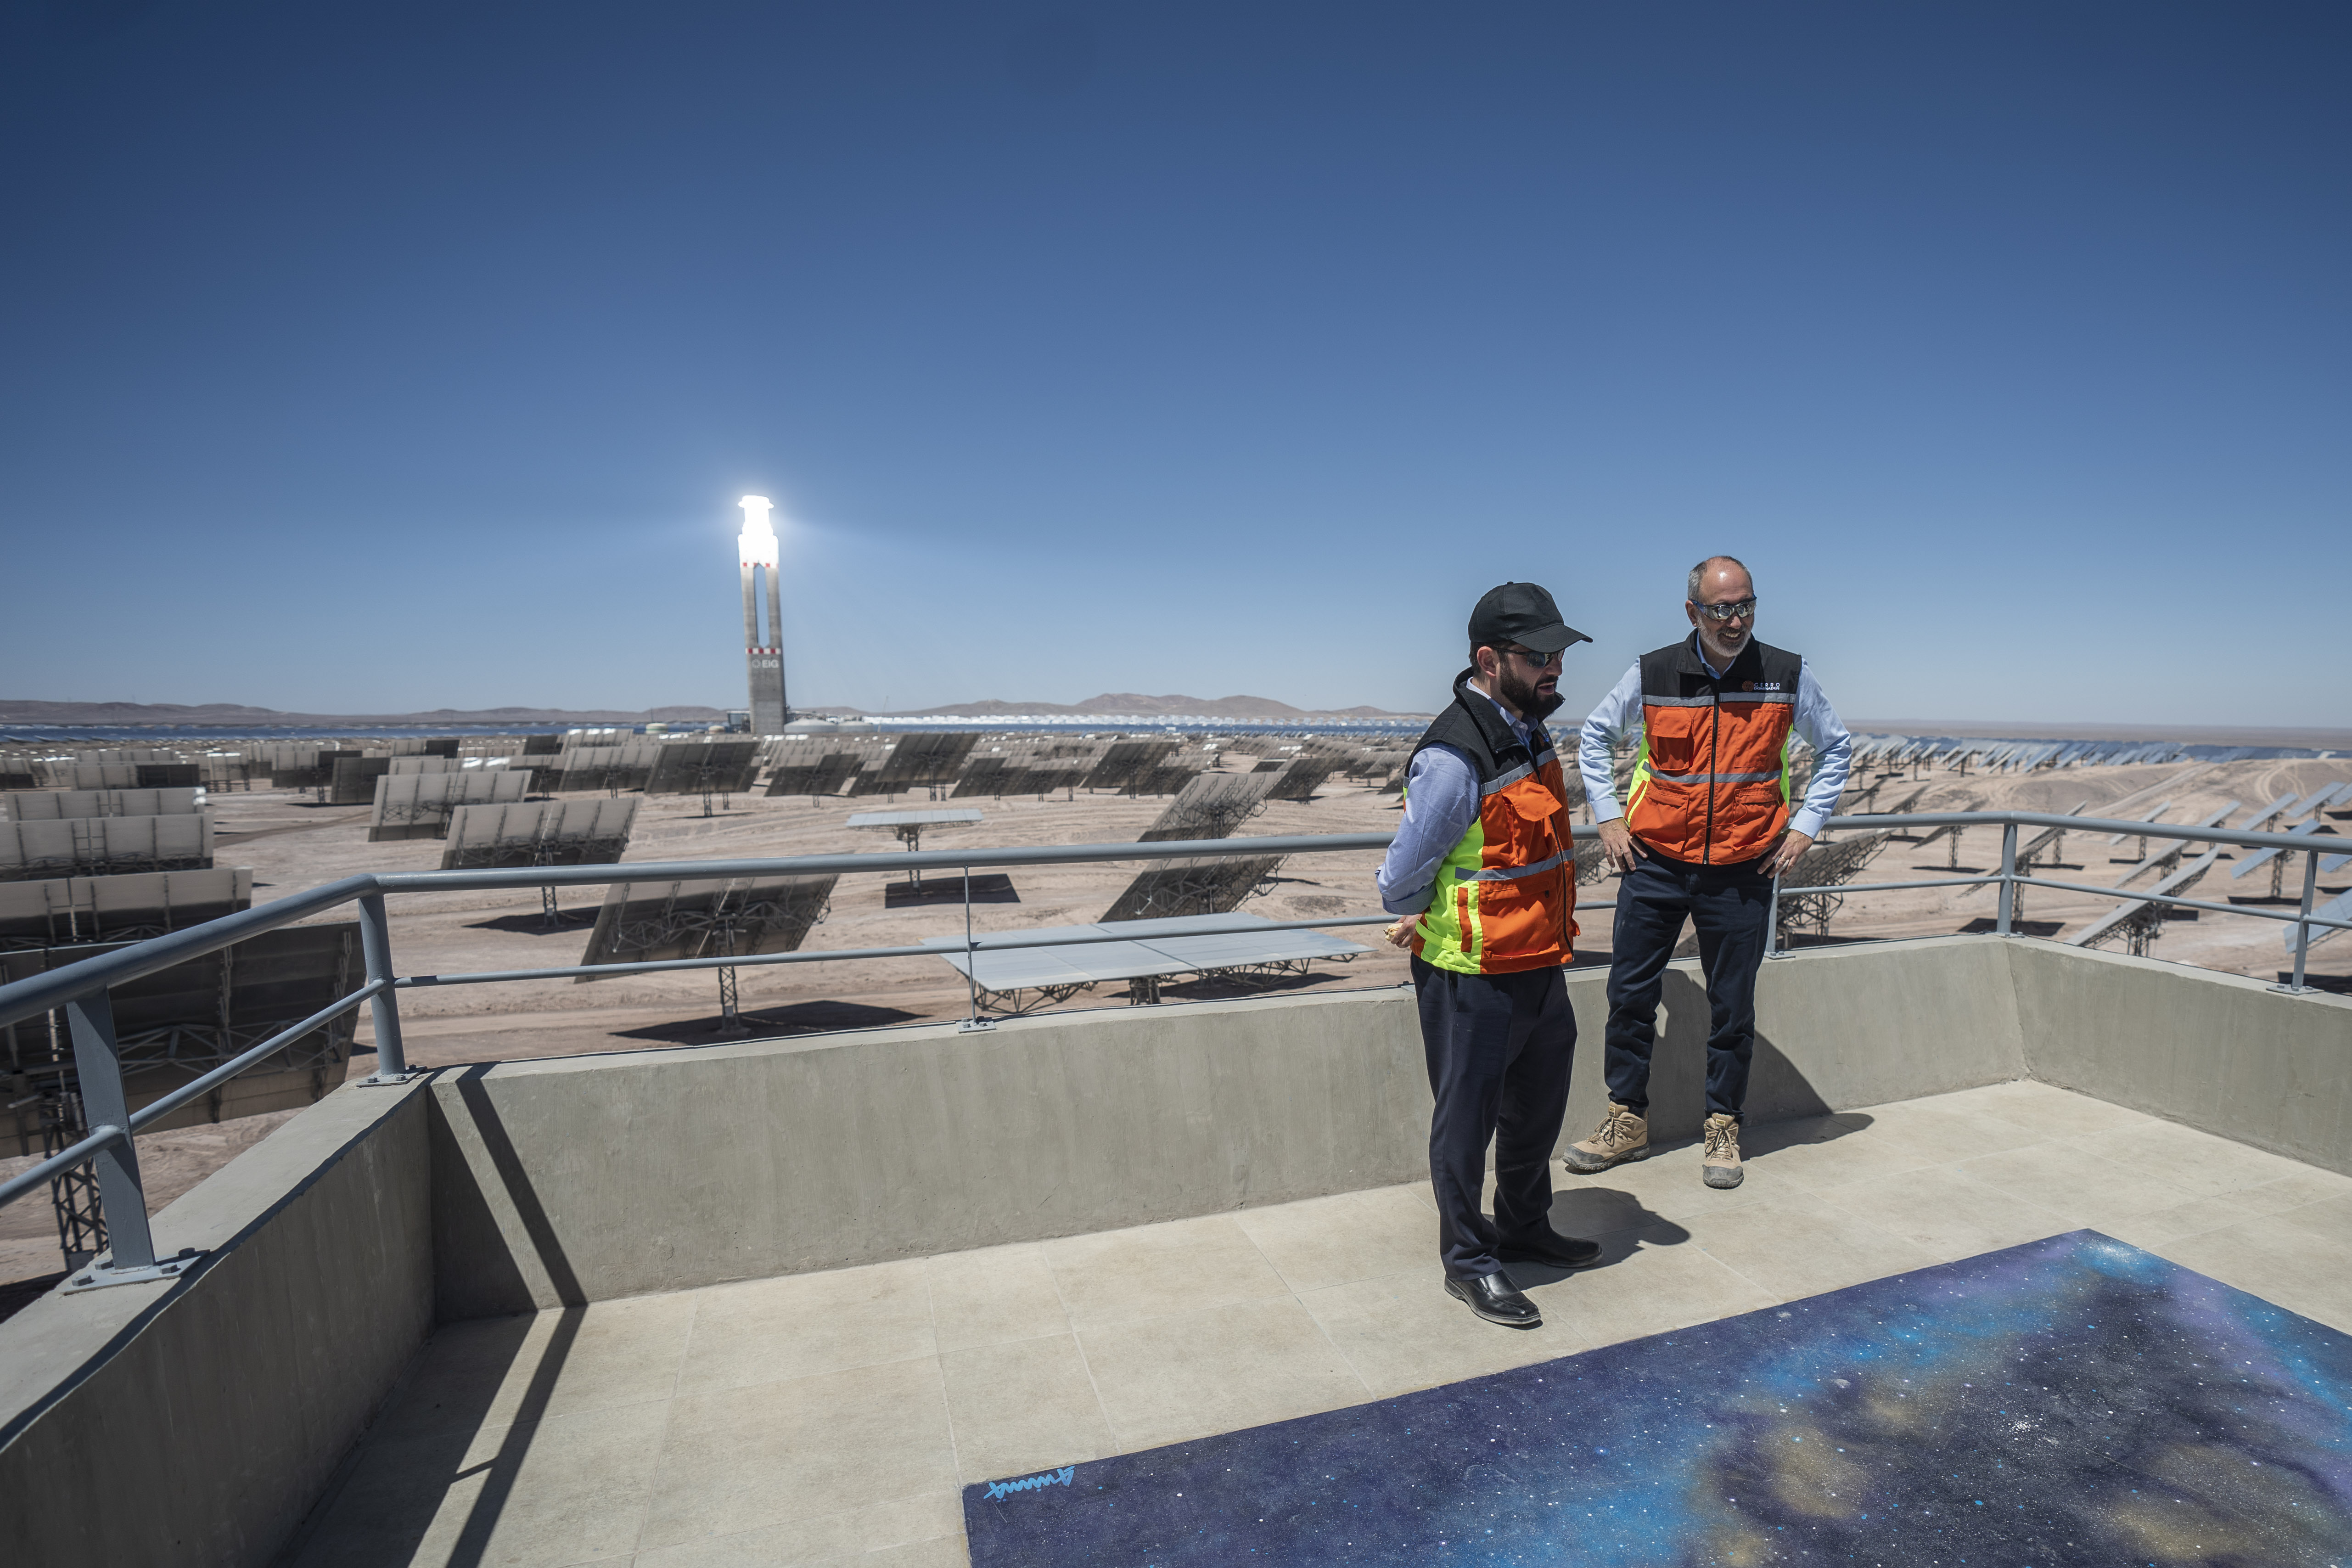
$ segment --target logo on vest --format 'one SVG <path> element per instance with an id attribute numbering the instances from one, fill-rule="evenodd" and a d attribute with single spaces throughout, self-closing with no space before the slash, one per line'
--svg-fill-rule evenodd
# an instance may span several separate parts
<path id="1" fill-rule="evenodd" d="M 1743 689 L 1750 691 L 1778 692 L 1785 689 L 1781 683 L 1772 682 L 1759 682 L 1750 680 L 1743 683 Z"/>

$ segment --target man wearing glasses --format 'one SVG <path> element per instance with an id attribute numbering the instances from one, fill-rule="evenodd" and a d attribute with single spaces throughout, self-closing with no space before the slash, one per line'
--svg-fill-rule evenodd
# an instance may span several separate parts
<path id="1" fill-rule="evenodd" d="M 1849 773 L 1851 739 L 1801 657 L 1755 640 L 1756 594 L 1748 570 L 1732 556 L 1712 556 L 1691 570 L 1685 586 L 1690 637 L 1642 657 L 1582 725 L 1579 765 L 1606 855 L 1621 875 L 1613 934 L 1604 1070 L 1610 1105 L 1601 1128 L 1566 1152 L 1568 1169 L 1588 1174 L 1646 1155 L 1649 1073 L 1663 975 L 1687 915 L 1695 925 L 1711 1010 L 1702 1175 L 1708 1187 L 1733 1188 L 1743 1179 L 1738 1137 L 1754 1039 L 1754 982 L 1767 947 L 1773 879 L 1792 868 L 1832 814 Z M 1801 805 L 1791 814 L 1787 752 L 1792 729 L 1814 748 L 1816 763 Z M 1610 746 L 1615 737 L 1637 733 L 1642 744 L 1624 806 L 1616 799 Z"/>
<path id="2" fill-rule="evenodd" d="M 1504 1270 L 1508 1262 L 1580 1268 L 1599 1258 L 1598 1245 L 1551 1230 L 1549 1163 L 1564 1118 L 1576 1032 L 1561 971 L 1572 959 L 1575 878 L 1568 793 L 1556 752 L 1541 721 L 1560 705 L 1557 687 L 1565 648 L 1588 637 L 1564 625 L 1550 595 L 1536 584 L 1508 583 L 1482 596 L 1468 623 L 1471 666 L 1454 679 L 1454 700 L 1424 734 L 1408 764 L 1403 821 L 1377 877 L 1384 908 L 1404 917 L 1387 929 L 1390 942 L 1410 949 L 1433 1105 L 1429 1152 L 1446 1289 L 1487 1321 L 1534 1328 L 1540 1313 Z M 1496 1144 L 1494 1219 L 1481 1212 L 1486 1146 Z"/>

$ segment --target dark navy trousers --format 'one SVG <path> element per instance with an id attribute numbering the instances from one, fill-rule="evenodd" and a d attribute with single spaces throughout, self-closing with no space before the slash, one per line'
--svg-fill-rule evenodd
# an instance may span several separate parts
<path id="1" fill-rule="evenodd" d="M 1556 966 L 1496 975 L 1465 974 L 1429 964 L 1415 954 L 1412 967 L 1434 1105 L 1430 1135 L 1431 1176 L 1439 1214 L 1442 1260 L 1448 1278 L 1468 1279 L 1501 1271 L 1498 1244 L 1546 1232 L 1552 1194 L 1549 1165 L 1564 1118 L 1577 1030 L 1561 970 Z M 1486 1152 L 1490 1140 L 1496 1148 L 1496 1190 L 1491 1224 L 1481 1209 Z"/>
<path id="2" fill-rule="evenodd" d="M 1611 1009 L 1606 1032 L 1605 1075 L 1611 1100 L 1646 1116 L 1650 1071 L 1663 976 L 1687 915 L 1695 927 L 1712 1014 L 1707 1045 L 1706 1106 L 1708 1113 L 1739 1115 L 1747 1090 L 1754 1042 L 1756 976 L 1767 948 L 1772 884 L 1762 858 L 1731 866 L 1702 866 L 1671 860 L 1653 851 L 1619 882 L 1607 994 Z"/>

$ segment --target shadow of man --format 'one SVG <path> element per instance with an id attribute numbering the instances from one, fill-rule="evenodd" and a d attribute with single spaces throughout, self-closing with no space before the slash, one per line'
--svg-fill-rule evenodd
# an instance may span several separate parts
<path id="1" fill-rule="evenodd" d="M 1706 1079 L 1712 1014 L 1703 977 L 1694 968 L 1670 966 L 1662 977 L 1661 1018 L 1651 1062 L 1647 1119 L 1654 1145 L 1696 1137 L 1706 1114 Z M 1745 1129 L 1759 1124 L 1829 1115 L 1832 1108 L 1760 1026 L 1754 1036 L 1743 1114 L 1743 1146 L 1749 1141 Z"/>
<path id="2" fill-rule="evenodd" d="M 1573 1271 L 1543 1264 L 1514 1261 L 1507 1267 L 1512 1280 L 1522 1288 L 1547 1285 L 1622 1262 L 1644 1245 L 1675 1246 L 1690 1240 L 1688 1230 L 1648 1208 L 1633 1193 L 1607 1185 L 1606 1174 L 1574 1187 L 1555 1187 L 1549 1218 L 1554 1230 L 1561 1234 L 1595 1240 L 1602 1248 L 1600 1261 Z"/>

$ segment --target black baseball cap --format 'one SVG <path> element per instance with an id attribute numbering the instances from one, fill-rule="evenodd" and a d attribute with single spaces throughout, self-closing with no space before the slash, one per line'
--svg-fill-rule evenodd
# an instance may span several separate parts
<path id="1" fill-rule="evenodd" d="M 1551 595 L 1538 584 L 1513 582 L 1495 587 L 1481 597 L 1469 618 L 1468 634 L 1473 647 L 1514 643 L 1536 652 L 1549 654 L 1592 638 L 1565 625 Z"/>

